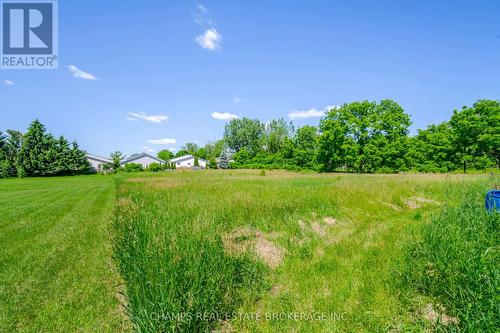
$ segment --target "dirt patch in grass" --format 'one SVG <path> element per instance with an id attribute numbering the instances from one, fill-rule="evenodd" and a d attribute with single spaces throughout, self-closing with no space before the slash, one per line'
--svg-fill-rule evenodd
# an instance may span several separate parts
<path id="1" fill-rule="evenodd" d="M 273 286 L 271 290 L 271 294 L 274 296 L 277 296 L 281 294 L 284 288 L 284 286 L 282 285 L 277 285 Z"/>
<path id="2" fill-rule="evenodd" d="M 306 229 L 306 225 L 304 221 L 300 220 L 299 219 L 298 224 L 302 231 L 305 231 Z"/>
<path id="3" fill-rule="evenodd" d="M 309 226 L 302 220 L 299 220 L 298 223 L 302 231 L 311 231 L 315 234 L 322 238 L 326 236 L 329 228 L 338 225 L 338 221 L 335 218 L 331 217 L 324 217 L 323 219 L 319 220 L 315 220 L 311 222 Z"/>
<path id="4" fill-rule="evenodd" d="M 283 251 L 272 242 L 264 238 L 258 238 L 255 247 L 255 251 L 260 258 L 270 267 L 274 269 L 280 265 L 283 261 L 284 255 Z"/>
<path id="5" fill-rule="evenodd" d="M 232 231 L 222 236 L 222 241 L 224 245 L 226 252 L 232 255 L 237 255 L 245 252 L 251 249 L 259 232 L 254 230 L 246 226 Z"/>
<path id="6" fill-rule="evenodd" d="M 415 209 L 420 208 L 427 205 L 441 205 L 441 203 L 437 201 L 420 197 L 411 197 L 403 200 L 407 207 L 411 209 Z"/>
<path id="7" fill-rule="evenodd" d="M 115 297 L 118 303 L 118 307 L 117 311 L 120 316 L 122 316 L 123 320 L 127 322 L 128 318 L 126 313 L 127 305 L 128 307 L 127 299 L 125 295 L 125 286 L 121 284 L 116 287 L 115 286 L 116 290 Z"/>
<path id="8" fill-rule="evenodd" d="M 337 220 L 335 218 L 331 217 L 325 217 L 324 216 L 323 221 L 326 225 L 331 225 L 329 226 L 335 225 L 337 224 Z"/>
<path id="9" fill-rule="evenodd" d="M 316 258 L 320 258 L 324 256 L 325 255 L 325 251 L 324 251 L 323 247 L 319 246 L 315 249 L 314 254 L 314 255 Z"/>
<path id="10" fill-rule="evenodd" d="M 274 233 L 271 233 L 269 237 L 258 230 L 255 230 L 249 227 L 242 227 L 222 236 L 222 239 L 225 249 L 229 254 L 238 255 L 251 250 L 268 266 L 273 269 L 279 266 L 283 262 L 284 256 L 284 251 L 267 238 L 271 238 L 275 239 L 278 236 Z"/>
<path id="11" fill-rule="evenodd" d="M 316 234 L 321 237 L 323 237 L 326 235 L 326 231 L 324 227 L 318 222 L 317 223 L 316 221 L 311 223 L 311 230 Z"/>
<path id="12" fill-rule="evenodd" d="M 446 309 L 441 305 L 434 305 L 428 302 L 423 308 L 419 310 L 419 315 L 424 319 L 432 323 L 440 323 L 445 326 L 452 325 L 458 325 L 459 321 L 457 318 L 449 316 L 445 314 Z"/>

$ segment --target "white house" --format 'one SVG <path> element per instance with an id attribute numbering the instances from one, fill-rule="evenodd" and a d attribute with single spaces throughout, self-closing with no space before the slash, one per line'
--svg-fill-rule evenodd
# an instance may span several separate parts
<path id="1" fill-rule="evenodd" d="M 195 162 L 195 157 L 192 155 L 185 155 L 183 156 L 171 159 L 170 162 L 175 164 L 176 168 L 191 168 L 194 166 Z M 200 167 L 204 169 L 207 167 L 208 162 L 204 159 L 198 158 L 198 162 Z"/>
<path id="2" fill-rule="evenodd" d="M 91 166 L 93 170 L 98 172 L 102 170 L 102 168 L 103 164 L 107 163 L 111 163 L 111 160 L 108 158 L 101 157 L 96 155 L 89 154 L 87 153 L 86 155 L 87 159 L 91 165 Z"/>
<path id="3" fill-rule="evenodd" d="M 122 160 L 122 165 L 124 165 L 128 163 L 135 163 L 140 164 L 144 167 L 142 168 L 147 168 L 150 164 L 155 163 L 165 164 L 165 161 L 154 156 L 146 153 L 140 153 L 138 154 L 134 154 L 128 157 L 123 161 Z"/>

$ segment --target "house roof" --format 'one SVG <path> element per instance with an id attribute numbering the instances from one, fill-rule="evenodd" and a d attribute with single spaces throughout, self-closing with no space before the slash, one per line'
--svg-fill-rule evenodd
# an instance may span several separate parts
<path id="1" fill-rule="evenodd" d="M 165 161 L 159 158 L 149 154 L 145 153 L 140 153 L 138 154 L 134 154 L 125 159 L 122 163 L 123 164 L 129 163 L 140 158 L 144 157 L 148 157 L 153 159 L 159 162 L 160 163 L 165 163 Z"/>
<path id="2" fill-rule="evenodd" d="M 186 155 L 185 155 L 175 158 L 169 160 L 173 163 L 180 162 L 190 159 L 194 159 L 194 156 L 190 154 Z M 199 158 L 198 159 L 198 160 L 204 162 L 204 163 L 208 163 L 209 162 L 203 159 Z"/>
<path id="3" fill-rule="evenodd" d="M 98 161 L 107 163 L 111 162 L 111 159 L 87 153 L 86 156 L 89 159 L 97 160 Z"/>

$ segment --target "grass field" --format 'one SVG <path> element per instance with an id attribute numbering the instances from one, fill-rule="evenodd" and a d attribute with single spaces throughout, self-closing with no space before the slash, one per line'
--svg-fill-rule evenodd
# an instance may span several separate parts
<path id="1" fill-rule="evenodd" d="M 465 177 L 461 175 L 334 175 L 300 174 L 276 171 L 262 176 L 259 171 L 226 171 L 228 172 L 170 173 L 162 176 L 144 175 L 121 180 L 117 194 L 118 205 L 115 227 L 118 238 L 116 250 L 127 285 L 132 319 L 141 331 L 166 331 L 172 328 L 194 331 L 220 327 L 227 330 L 261 332 L 383 332 L 391 330 L 419 331 L 430 325 L 413 312 L 430 300 L 419 298 L 412 304 L 403 301 L 395 279 L 403 246 L 418 236 L 418 231 L 444 204 L 459 205 L 463 190 L 471 186 L 483 191 L 487 183 L 481 176 Z M 207 318 L 198 318 L 210 310 L 214 312 Z M 304 319 L 284 318 L 290 314 Z M 263 262 L 267 264 L 263 274 L 260 266 Z M 242 262 L 235 263 L 233 258 L 242 258 Z M 256 312 L 265 317 L 256 320 Z M 250 286 L 246 279 L 254 279 Z M 237 274 L 238 281 L 231 280 Z"/>
<path id="2" fill-rule="evenodd" d="M 123 331 L 133 326 L 140 332 L 185 331 L 190 332 L 211 330 L 261 332 L 401 332 L 440 328 L 422 318 L 418 311 L 440 294 L 406 288 L 400 277 L 408 272 L 407 256 L 422 237 L 422 230 L 438 217 L 443 207 L 459 207 L 465 191 L 485 192 L 489 185 L 485 175 L 391 175 L 309 174 L 275 171 L 230 170 L 224 171 L 146 173 L 42 179 L 2 180 L 0 184 L 0 237 L 2 242 L 0 267 L 0 331 Z M 125 299 L 121 299 L 132 325 L 126 321 L 117 296 L 118 285 L 124 285 Z M 460 314 L 448 309 L 448 316 Z"/>
<path id="3" fill-rule="evenodd" d="M 77 177 L 21 179 L 0 180 L 0 332 L 114 332 L 121 331 L 126 322 L 120 311 L 115 288 L 119 283 L 119 277 L 112 260 L 109 229 L 114 199 L 113 178 L 98 176 L 81 176 Z"/>

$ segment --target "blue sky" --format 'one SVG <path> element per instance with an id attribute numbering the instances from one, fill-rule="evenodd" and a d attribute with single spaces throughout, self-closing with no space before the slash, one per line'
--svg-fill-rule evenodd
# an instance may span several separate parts
<path id="1" fill-rule="evenodd" d="M 317 124 L 323 108 L 357 100 L 395 99 L 412 117 L 412 131 L 449 118 L 453 110 L 483 98 L 498 99 L 500 95 L 500 1 L 388 1 L 384 0 L 372 1 L 170 1 L 64 1 L 59 2 L 59 70 L 0 70 L 0 128 L 24 130 L 34 118 L 40 119 L 53 134 L 75 139 L 89 152 L 102 155 L 118 150 L 128 153 L 181 147 L 187 141 L 203 143 L 221 138 L 226 119 L 232 116 L 257 118 L 263 121 L 293 115 L 314 117 L 294 119 L 294 125 Z"/>

